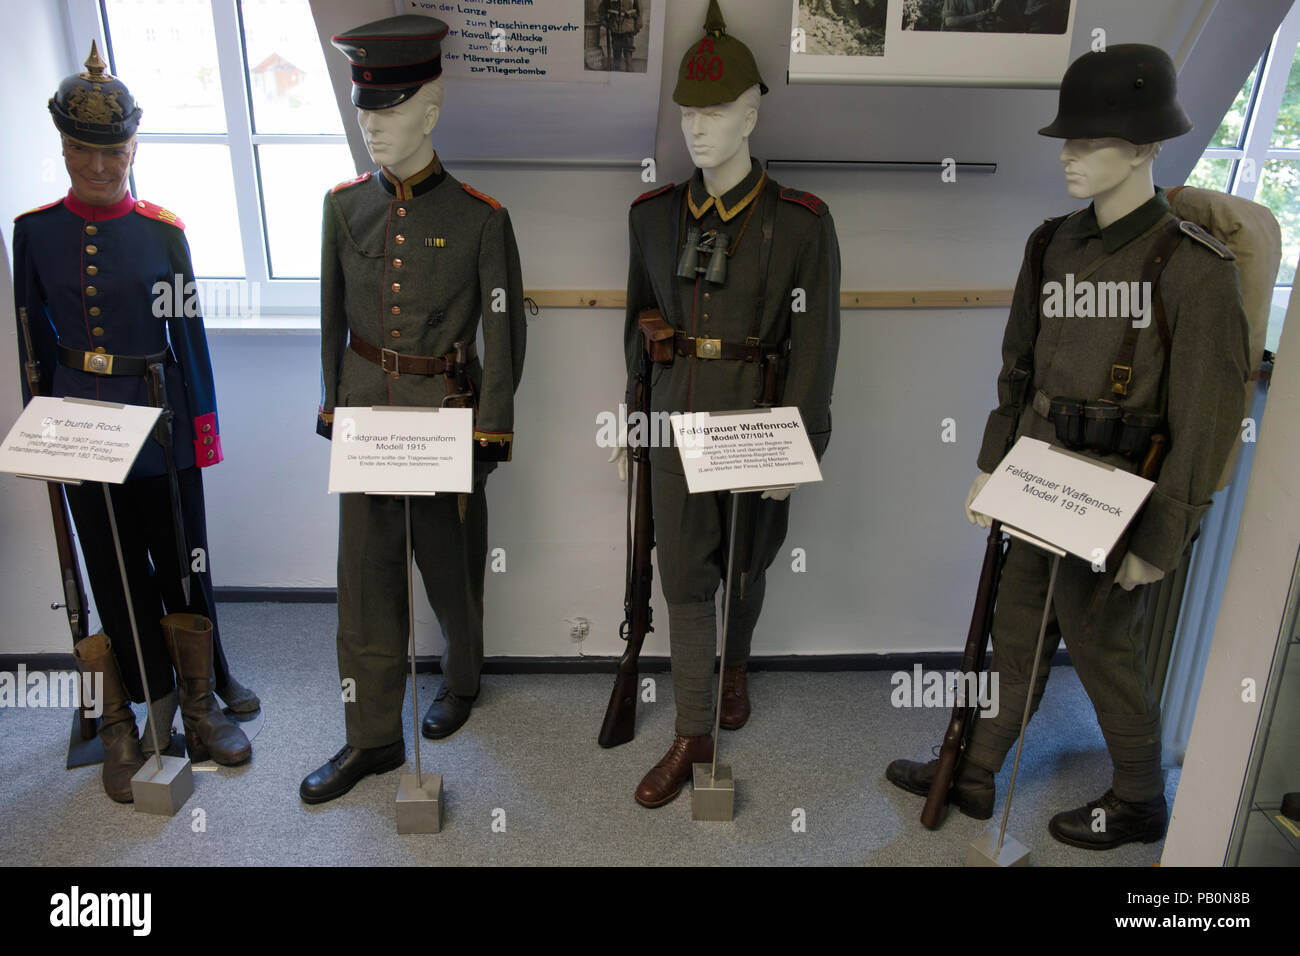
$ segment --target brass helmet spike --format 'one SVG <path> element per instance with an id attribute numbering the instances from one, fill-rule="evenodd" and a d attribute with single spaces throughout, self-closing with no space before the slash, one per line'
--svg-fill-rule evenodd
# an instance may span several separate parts
<path id="1" fill-rule="evenodd" d="M 80 74 L 81 78 L 94 82 L 105 82 L 114 78 L 107 71 L 107 65 L 98 52 L 96 40 L 92 39 L 90 53 L 84 64 L 86 71 Z"/>

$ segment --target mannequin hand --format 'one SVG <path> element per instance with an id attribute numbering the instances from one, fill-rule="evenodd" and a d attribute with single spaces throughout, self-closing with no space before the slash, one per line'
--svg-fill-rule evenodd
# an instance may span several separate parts
<path id="1" fill-rule="evenodd" d="M 761 498 L 777 501 L 784 501 L 789 497 L 793 489 L 776 489 L 762 492 Z"/>
<path id="2" fill-rule="evenodd" d="M 1131 591 L 1136 587 L 1157 582 L 1164 577 L 1164 572 L 1129 551 L 1123 559 L 1116 575 L 1115 584 L 1127 591 Z"/>
<path id="3" fill-rule="evenodd" d="M 619 446 L 612 450 L 607 463 L 616 464 L 620 481 L 627 481 L 627 449 L 623 446 Z"/>
<path id="4" fill-rule="evenodd" d="M 971 510 L 971 504 L 991 477 L 989 473 L 980 472 L 970 487 L 964 505 L 967 518 L 973 524 L 981 528 L 989 528 L 991 524 L 991 517 Z"/>

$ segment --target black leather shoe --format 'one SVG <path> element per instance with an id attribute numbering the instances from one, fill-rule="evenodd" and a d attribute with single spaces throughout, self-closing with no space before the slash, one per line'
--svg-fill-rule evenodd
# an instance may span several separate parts
<path id="1" fill-rule="evenodd" d="M 978 820 L 991 819 L 995 798 L 995 788 L 994 775 L 987 770 L 962 761 L 947 800 L 964 814 Z M 886 778 L 897 786 L 913 794 L 927 796 L 938 765 L 938 759 L 925 763 L 907 760 L 896 760 L 890 763 L 886 770 Z"/>
<path id="2" fill-rule="evenodd" d="M 467 720 L 476 697 L 461 697 L 451 693 L 444 682 L 439 688 L 434 701 L 427 710 L 422 723 L 422 735 L 428 739 L 443 739 L 455 733 Z"/>
<path id="3" fill-rule="evenodd" d="M 306 777 L 300 785 L 300 797 L 306 804 L 317 804 L 326 802 L 346 794 L 364 777 L 371 774 L 381 774 L 403 766 L 405 762 L 404 739 L 392 744 L 376 748 L 355 748 L 349 745 L 342 749 L 324 765 Z"/>
<path id="4" fill-rule="evenodd" d="M 1117 797 L 1111 789 L 1100 798 L 1090 802 L 1083 807 L 1055 815 L 1048 824 L 1049 833 L 1058 841 L 1080 848 L 1098 850 L 1111 849 L 1131 842 L 1152 843 L 1164 838 L 1167 824 L 1167 805 L 1163 795 L 1154 800 L 1141 802 L 1128 802 Z"/>

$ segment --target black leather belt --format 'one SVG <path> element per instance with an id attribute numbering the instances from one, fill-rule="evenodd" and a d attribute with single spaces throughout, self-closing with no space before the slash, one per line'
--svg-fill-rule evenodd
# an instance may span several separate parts
<path id="1" fill-rule="evenodd" d="M 108 377 L 141 377 L 147 374 L 148 366 L 152 364 L 172 364 L 172 355 L 170 347 L 154 355 L 143 356 L 117 355 L 101 352 L 79 350 L 58 345 L 58 355 L 60 364 L 76 370 Z"/>
<path id="2" fill-rule="evenodd" d="M 766 348 L 758 339 L 747 339 L 745 343 L 726 342 L 720 339 L 688 336 L 685 332 L 678 331 L 675 336 L 675 347 L 678 354 L 684 356 L 693 356 L 703 359 L 717 359 L 740 360 L 751 362 L 760 360 L 765 353 L 779 350 Z"/>

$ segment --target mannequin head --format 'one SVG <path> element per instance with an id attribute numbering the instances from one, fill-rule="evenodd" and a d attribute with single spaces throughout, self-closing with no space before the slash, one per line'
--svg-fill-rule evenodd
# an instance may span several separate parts
<path id="1" fill-rule="evenodd" d="M 1093 199 L 1098 221 L 1103 228 L 1141 206 L 1155 194 L 1152 165 L 1161 147 L 1160 143 L 1136 144 L 1114 137 L 1091 139 L 1070 139 L 1065 142 L 1060 153 L 1069 195 L 1077 199 Z"/>
<path id="2" fill-rule="evenodd" d="M 134 135 L 126 142 L 117 145 L 101 147 L 80 143 L 64 135 L 62 149 L 73 195 L 86 204 L 96 206 L 108 206 L 119 202 L 127 193 L 130 173 L 136 151 L 136 141 Z"/>
<path id="3" fill-rule="evenodd" d="M 733 102 L 701 107 L 681 106 L 683 136 L 694 163 L 700 169 L 715 169 L 735 160 L 737 156 L 744 156 L 746 172 L 749 166 L 748 138 L 757 124 L 760 91 L 756 84 L 744 92 Z"/>
<path id="4" fill-rule="evenodd" d="M 440 77 L 422 85 L 414 95 L 393 107 L 378 110 L 356 109 L 357 119 L 372 161 L 388 169 L 397 179 L 406 179 L 418 172 L 432 161 L 434 153 L 430 136 L 439 119 L 444 96 L 443 84 Z"/>

